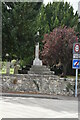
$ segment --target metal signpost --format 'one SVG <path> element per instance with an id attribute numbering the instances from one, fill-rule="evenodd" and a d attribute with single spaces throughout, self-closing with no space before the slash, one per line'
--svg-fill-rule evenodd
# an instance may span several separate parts
<path id="1" fill-rule="evenodd" d="M 80 43 L 74 43 L 73 46 L 73 69 L 76 69 L 76 75 L 75 88 L 75 97 L 77 97 L 77 87 L 78 73 L 78 69 L 80 69 Z"/>

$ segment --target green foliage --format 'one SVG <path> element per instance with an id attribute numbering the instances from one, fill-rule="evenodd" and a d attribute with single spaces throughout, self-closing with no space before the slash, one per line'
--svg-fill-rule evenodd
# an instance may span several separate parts
<path id="1" fill-rule="evenodd" d="M 2 52 L 3 58 L 3 60 L 7 58 L 5 57 L 6 53 L 8 53 L 10 57 L 9 59 L 11 59 L 15 58 L 16 55 L 16 58 L 23 60 L 26 58 L 27 58 L 25 62 L 27 62 L 27 60 L 30 64 L 31 60 L 30 62 L 29 60 L 33 59 L 34 50 L 35 38 L 35 33 L 37 32 L 36 25 L 36 18 L 39 11 L 39 9 L 41 5 L 41 3 L 31 3 L 25 2 L 27 3 L 22 2 L 15 3 L 17 2 L 8 3 L 7 2 L 2 4 L 2 10 L 3 14 L 2 19 L 3 23 L 2 24 L 2 34 L 3 42 L 2 44 L 3 48 Z"/>
<path id="2" fill-rule="evenodd" d="M 31 64 L 32 61 L 34 57 L 34 47 L 36 40 L 40 42 L 40 51 L 43 47 L 42 40 L 45 33 L 49 33 L 56 27 L 60 26 L 64 27 L 65 26 L 74 27 L 77 32 L 80 32 L 80 24 L 78 24 L 78 16 L 77 11 L 75 15 L 73 12 L 73 8 L 70 4 L 62 2 L 57 2 L 49 3 L 45 6 L 43 3 L 41 6 L 41 3 L 19 2 L 4 2 L 2 5 L 2 40 L 3 38 L 2 47 L 3 45 L 2 54 L 3 60 L 7 59 L 6 58 L 6 53 L 10 54 L 9 55 L 9 60 L 11 60 L 16 58 L 20 59 L 21 63 L 21 65 L 30 64 Z M 36 39 L 36 34 L 38 30 L 40 33 L 39 37 L 37 38 Z"/>
<path id="3" fill-rule="evenodd" d="M 5 68 L 2 68 L 2 70 L 0 70 L 0 74 L 6 74 L 7 73 Z M 13 74 L 14 74 L 14 68 L 10 68 L 10 72 L 8 73 Z"/>
<path id="4" fill-rule="evenodd" d="M 51 4 L 52 3 L 48 3 L 46 6 L 44 5 L 41 6 L 41 9 L 37 19 L 37 26 L 42 36 L 46 33 L 50 33 L 50 31 L 51 31 L 56 27 L 61 26 L 64 27 L 62 26 L 73 27 L 76 29 L 77 29 L 78 21 L 78 16 L 77 12 L 76 14 L 74 14 L 73 9 L 72 5 L 71 7 L 70 4 L 68 2 L 64 3 L 65 2 L 54 2 Z"/>

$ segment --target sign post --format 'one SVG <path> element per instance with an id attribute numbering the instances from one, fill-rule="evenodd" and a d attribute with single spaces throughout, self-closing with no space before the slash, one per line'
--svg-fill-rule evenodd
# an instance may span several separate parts
<path id="1" fill-rule="evenodd" d="M 76 77 L 75 88 L 75 97 L 77 97 L 77 86 L 78 74 L 78 69 L 76 69 Z"/>
<path id="2" fill-rule="evenodd" d="M 77 97 L 77 87 L 78 73 L 78 69 L 80 69 L 80 43 L 74 43 L 73 46 L 73 69 L 76 69 L 76 74 L 75 87 L 75 97 Z"/>

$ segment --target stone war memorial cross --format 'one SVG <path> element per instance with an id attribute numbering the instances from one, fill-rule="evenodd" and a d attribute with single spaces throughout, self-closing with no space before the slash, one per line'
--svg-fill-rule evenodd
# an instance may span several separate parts
<path id="1" fill-rule="evenodd" d="M 28 72 L 28 74 L 32 74 L 34 77 L 35 74 L 40 76 L 43 75 L 51 75 L 55 74 L 51 71 L 50 70 L 48 67 L 42 64 L 42 60 L 39 59 L 39 41 L 35 46 L 35 59 L 33 60 L 33 64 Z"/>
<path id="2" fill-rule="evenodd" d="M 33 62 L 33 65 L 38 66 L 42 66 L 42 62 L 39 58 L 39 42 L 38 42 L 35 47 L 35 58 Z"/>

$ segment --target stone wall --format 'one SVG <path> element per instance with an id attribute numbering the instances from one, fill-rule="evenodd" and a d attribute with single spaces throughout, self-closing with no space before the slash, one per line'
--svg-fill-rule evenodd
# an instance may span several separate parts
<path id="1" fill-rule="evenodd" d="M 2 93 L 3 92 L 26 92 L 37 93 L 46 94 L 44 93 L 48 94 L 61 95 L 66 95 L 73 96 L 74 94 L 74 85 L 75 81 L 74 83 L 75 80 L 74 79 L 62 78 L 59 77 L 55 75 L 39 75 L 35 74 L 37 75 L 25 74 L 19 74 L 15 75 L 6 75 L 0 76 L 0 79 L 2 79 L 2 85 L 1 84 L 0 86 L 2 86 Z"/>

